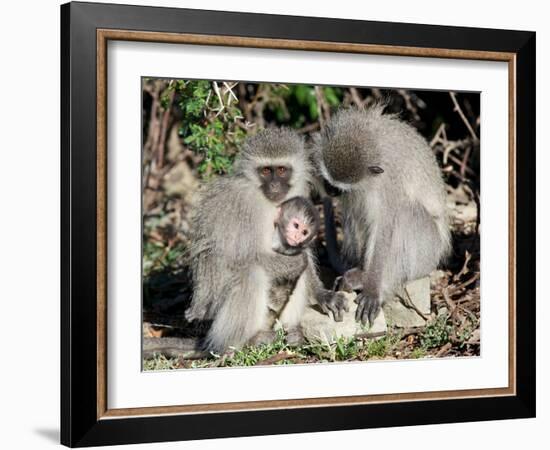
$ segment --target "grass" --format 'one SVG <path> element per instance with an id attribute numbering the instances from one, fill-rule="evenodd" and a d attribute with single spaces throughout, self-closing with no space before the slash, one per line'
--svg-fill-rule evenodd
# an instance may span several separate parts
<path id="1" fill-rule="evenodd" d="M 403 359 L 416 359 L 428 356 L 427 348 L 419 347 L 407 352 L 403 352 L 402 345 L 402 337 L 400 333 L 391 333 L 378 339 L 363 339 L 340 337 L 332 342 L 326 341 L 309 342 L 301 346 L 295 347 L 290 347 L 286 344 L 284 332 L 280 331 L 275 341 L 271 343 L 258 346 L 248 346 L 238 350 L 230 351 L 223 355 L 217 355 L 213 359 L 179 360 L 175 358 L 166 358 L 160 355 L 148 360 L 144 360 L 144 370 L 170 370 L 182 368 L 239 367 L 249 367 L 259 365 L 282 365 L 315 363 L 361 361 L 402 358 Z"/>
<path id="2" fill-rule="evenodd" d="M 168 370 L 180 368 L 178 366 L 178 360 L 175 358 L 167 358 L 162 355 L 157 354 L 151 359 L 143 359 L 143 371 L 162 370 Z"/>

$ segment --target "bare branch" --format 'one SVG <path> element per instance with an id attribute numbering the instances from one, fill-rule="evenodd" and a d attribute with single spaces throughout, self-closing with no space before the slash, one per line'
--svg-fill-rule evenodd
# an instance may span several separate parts
<path id="1" fill-rule="evenodd" d="M 456 98 L 456 94 L 453 92 L 449 92 L 449 94 L 454 104 L 454 109 L 459 115 L 466 126 L 471 135 L 474 140 L 474 142 L 479 142 L 479 139 L 476 134 L 471 125 L 465 116 Z"/>

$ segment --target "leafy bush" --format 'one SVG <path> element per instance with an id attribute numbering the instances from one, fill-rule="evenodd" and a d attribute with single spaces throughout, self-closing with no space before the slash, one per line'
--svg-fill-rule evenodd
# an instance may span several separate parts
<path id="1" fill-rule="evenodd" d="M 449 342 L 452 329 L 452 325 L 447 322 L 449 316 L 443 315 L 438 317 L 427 325 L 420 337 L 420 341 L 423 348 L 427 349 L 441 346 Z"/>
<path id="2" fill-rule="evenodd" d="M 175 102 L 181 113 L 182 118 L 178 131 L 184 142 L 193 152 L 203 157 L 197 169 L 201 176 L 208 177 L 213 174 L 222 174 L 230 172 L 235 154 L 239 145 L 245 137 L 245 131 L 236 123 L 243 117 L 236 98 L 228 85 L 221 90 L 217 82 L 213 82 L 201 80 L 171 80 L 162 98 L 165 108 L 168 101 L 170 91 L 175 92 Z"/>

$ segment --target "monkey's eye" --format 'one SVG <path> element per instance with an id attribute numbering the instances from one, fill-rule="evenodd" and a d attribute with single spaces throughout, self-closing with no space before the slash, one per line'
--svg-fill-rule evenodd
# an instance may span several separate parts
<path id="1" fill-rule="evenodd" d="M 261 173 L 263 176 L 267 176 L 271 174 L 271 168 L 266 166 L 261 169 Z"/>
<path id="2" fill-rule="evenodd" d="M 299 224 L 296 222 L 293 223 L 295 229 L 298 229 L 299 228 Z"/>
<path id="3" fill-rule="evenodd" d="M 308 231 L 307 230 L 303 230 L 302 233 L 305 237 L 306 236 L 308 235 Z"/>
<path id="4" fill-rule="evenodd" d="M 287 170 L 287 168 L 283 166 L 281 166 L 277 168 L 277 173 L 279 177 L 283 177 L 286 176 Z"/>
<path id="5" fill-rule="evenodd" d="M 384 171 L 381 167 L 377 166 L 370 166 L 369 169 L 371 173 L 375 174 L 379 174 L 384 173 Z"/>

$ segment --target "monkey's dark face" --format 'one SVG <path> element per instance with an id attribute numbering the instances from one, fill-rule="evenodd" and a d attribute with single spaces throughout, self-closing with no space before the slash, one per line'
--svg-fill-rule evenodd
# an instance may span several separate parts
<path id="1" fill-rule="evenodd" d="M 371 137 L 362 112 L 351 110 L 341 112 L 334 116 L 330 124 L 323 130 L 319 144 L 320 152 L 319 157 L 321 170 L 324 177 L 331 184 L 343 190 L 351 190 L 354 184 L 361 182 L 370 177 L 379 177 L 384 171 L 383 163 L 381 162 L 377 144 Z"/>
<path id="2" fill-rule="evenodd" d="M 275 203 L 281 202 L 287 195 L 291 187 L 292 169 L 290 166 L 278 165 L 280 166 L 262 166 L 257 169 L 261 185 L 261 190 L 267 199 Z"/>
<path id="3" fill-rule="evenodd" d="M 357 143 L 349 139 L 343 142 L 333 141 L 328 141 L 322 151 L 322 160 L 325 178 L 335 186 L 345 190 L 345 186 L 353 185 L 362 181 L 368 177 L 377 177 L 384 173 L 382 165 L 368 147 L 368 143 Z"/>

